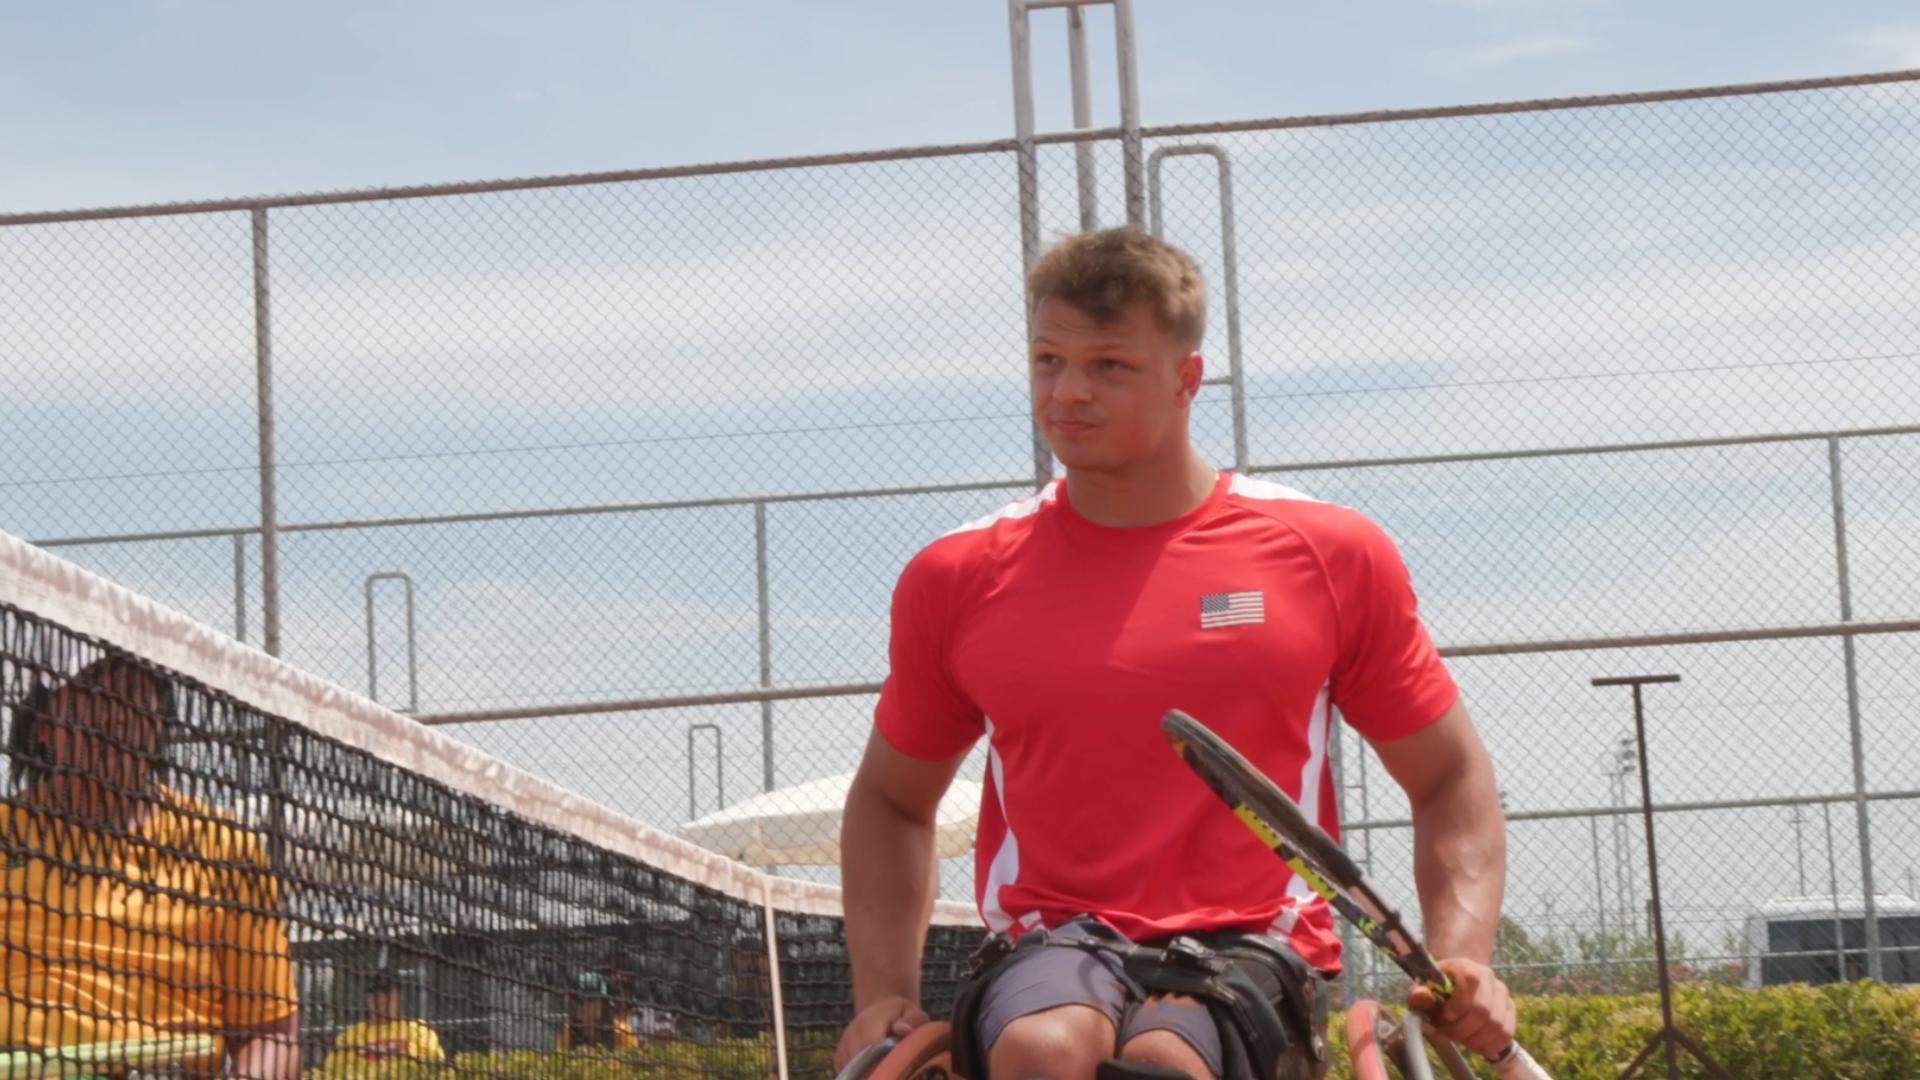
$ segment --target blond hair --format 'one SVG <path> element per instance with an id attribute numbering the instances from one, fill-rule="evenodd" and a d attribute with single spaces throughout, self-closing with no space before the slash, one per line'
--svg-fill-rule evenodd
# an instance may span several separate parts
<path id="1" fill-rule="evenodd" d="M 1139 301 L 1147 301 L 1163 331 L 1188 348 L 1198 349 L 1205 329 L 1205 285 L 1192 257 L 1163 241 L 1132 228 L 1116 228 L 1073 236 L 1057 244 L 1037 260 L 1026 278 L 1030 312 L 1047 299 L 1057 299 L 1078 308 L 1101 324 L 1119 319 L 1126 308 Z"/>

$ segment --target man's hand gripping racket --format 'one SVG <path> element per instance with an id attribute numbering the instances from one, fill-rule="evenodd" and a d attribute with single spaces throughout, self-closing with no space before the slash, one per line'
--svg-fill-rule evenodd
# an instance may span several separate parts
<path id="1" fill-rule="evenodd" d="M 1385 902 L 1365 874 L 1326 833 L 1307 819 L 1295 802 L 1227 743 L 1187 714 L 1174 709 L 1163 718 L 1161 727 L 1182 759 L 1262 842 L 1284 860 L 1299 877 L 1414 980 L 1429 988 L 1442 1004 L 1452 993 L 1453 985 L 1417 936 L 1407 929 L 1397 911 Z M 1502 1080 L 1552 1080 L 1516 1041 L 1490 1060 Z"/>

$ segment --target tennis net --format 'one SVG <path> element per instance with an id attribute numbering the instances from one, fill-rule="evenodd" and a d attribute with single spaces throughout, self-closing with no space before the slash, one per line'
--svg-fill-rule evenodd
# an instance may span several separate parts
<path id="1" fill-rule="evenodd" d="M 830 1076 L 830 1051 L 852 1007 L 837 889 L 760 873 L 631 820 L 251 648 L 12 537 L 0 533 L 0 722 L 5 724 L 8 785 L 0 806 L 0 854 L 5 860 L 0 946 L 6 968 L 0 1050 L 54 1059 L 41 1073 L 122 1075 L 137 1069 L 381 1075 L 400 1064 L 496 1075 L 557 1075 L 551 1055 L 599 1055 L 610 1064 L 657 1076 Z M 972 911 L 942 903 L 927 941 L 925 1003 L 938 1014 L 948 1003 L 980 934 Z"/>

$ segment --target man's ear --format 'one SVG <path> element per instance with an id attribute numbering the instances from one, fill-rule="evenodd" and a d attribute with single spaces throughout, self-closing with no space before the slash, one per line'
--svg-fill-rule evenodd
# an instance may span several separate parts
<path id="1" fill-rule="evenodd" d="M 1191 404 L 1197 396 L 1205 376 L 1205 363 L 1201 353 L 1196 350 L 1189 353 L 1180 361 L 1179 380 L 1181 391 L 1187 402 Z"/>

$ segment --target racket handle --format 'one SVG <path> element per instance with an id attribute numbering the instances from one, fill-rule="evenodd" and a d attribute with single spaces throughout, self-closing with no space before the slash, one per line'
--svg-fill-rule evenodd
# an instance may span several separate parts
<path id="1" fill-rule="evenodd" d="M 1550 1076 L 1516 1040 L 1509 1044 L 1505 1051 L 1491 1060 L 1496 1073 L 1503 1080 L 1553 1080 Z"/>

